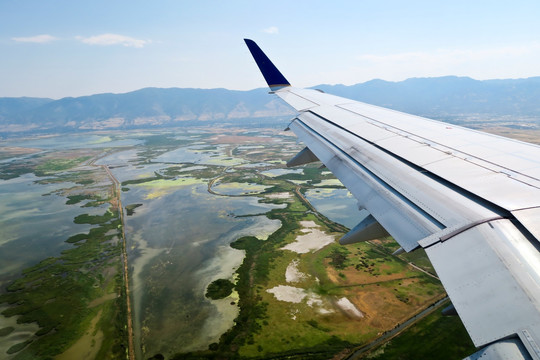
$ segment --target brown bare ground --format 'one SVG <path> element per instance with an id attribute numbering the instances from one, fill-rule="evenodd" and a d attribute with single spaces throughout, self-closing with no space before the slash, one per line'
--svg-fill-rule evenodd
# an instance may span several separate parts
<path id="1" fill-rule="evenodd" d="M 42 151 L 39 149 L 32 148 L 16 147 L 0 147 L 0 157 L 8 157 L 34 153 Z"/>
<path id="2" fill-rule="evenodd" d="M 348 267 L 338 271 L 344 274 L 346 278 L 339 277 L 337 270 L 329 264 L 330 260 L 325 258 L 326 270 L 328 278 L 337 285 L 362 285 L 388 281 L 404 279 L 407 278 L 406 270 L 401 272 L 388 275 L 380 274 L 382 275 L 373 275 L 366 271 L 361 270 L 357 270 L 353 267 Z M 383 264 L 378 264 L 378 268 L 382 271 L 390 268 L 390 266 Z"/>
<path id="3" fill-rule="evenodd" d="M 411 311 L 410 307 L 400 301 L 395 297 L 391 288 L 381 287 L 374 285 L 370 285 L 360 291 L 356 291 L 347 298 L 361 311 L 364 313 L 366 322 L 371 326 L 383 330 L 387 330 L 393 328 L 396 323 L 403 321 L 410 317 Z"/>
<path id="4" fill-rule="evenodd" d="M 502 126 L 496 126 L 494 127 L 489 127 L 481 128 L 482 131 L 497 135 L 511 138 L 522 141 L 536 144 L 540 144 L 540 130 L 536 129 L 515 129 Z"/>
<path id="5" fill-rule="evenodd" d="M 365 317 L 359 321 L 373 328 L 383 331 L 391 330 L 396 324 L 404 322 L 436 298 L 441 296 L 438 293 L 434 296 L 422 295 L 409 291 L 409 301 L 406 303 L 399 300 L 396 296 L 396 291 L 394 286 L 382 285 L 386 282 L 396 282 L 396 287 L 402 288 L 411 286 L 420 281 L 416 278 L 412 278 L 406 274 L 407 270 L 395 274 L 374 276 L 367 272 L 357 270 L 353 267 L 349 267 L 339 271 L 346 275 L 345 279 L 338 275 L 338 271 L 329 264 L 330 259 L 325 259 L 328 279 L 337 285 L 347 287 L 346 293 L 346 297 L 363 313 Z M 384 271 L 385 264 L 380 264 L 379 269 Z"/>

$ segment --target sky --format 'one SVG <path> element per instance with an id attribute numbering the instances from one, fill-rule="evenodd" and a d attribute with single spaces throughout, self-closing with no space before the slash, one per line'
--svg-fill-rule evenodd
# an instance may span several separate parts
<path id="1" fill-rule="evenodd" d="M 146 1 L 101 0 L 0 0 L 0 97 L 46 97 L 55 99 L 105 93 L 123 93 L 146 87 L 215 88 L 246 90 L 264 87 L 265 83 L 242 39 L 253 38 L 294 86 L 304 87 L 322 84 L 354 84 L 376 79 L 399 81 L 412 77 L 465 76 L 480 80 L 540 76 L 540 0 L 489 1 L 479 0 L 425 1 L 363 0 L 350 1 L 288 0 L 257 1 L 163 0 Z"/>

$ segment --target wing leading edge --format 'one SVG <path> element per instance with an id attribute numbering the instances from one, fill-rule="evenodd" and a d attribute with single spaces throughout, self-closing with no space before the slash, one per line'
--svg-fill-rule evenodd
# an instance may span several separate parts
<path id="1" fill-rule="evenodd" d="M 389 232 L 407 252 L 422 247 L 428 255 L 475 345 L 484 348 L 469 358 L 505 356 L 520 353 L 523 358 L 540 359 L 540 147 L 319 92 L 315 90 L 296 88 L 290 85 L 257 45 L 252 40 L 245 40 L 271 90 L 299 113 L 288 126 L 306 145 L 305 149 L 289 162 L 290 167 L 320 160 L 348 188 L 358 201 L 359 208 L 365 209 L 371 214 L 340 240 L 347 243 L 374 239 Z"/>

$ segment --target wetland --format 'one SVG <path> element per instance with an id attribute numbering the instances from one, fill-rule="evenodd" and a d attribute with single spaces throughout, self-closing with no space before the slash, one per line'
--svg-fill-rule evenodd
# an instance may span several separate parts
<path id="1" fill-rule="evenodd" d="M 391 256 L 399 246 L 390 238 L 342 247 L 336 241 L 365 216 L 347 190 L 327 170 L 319 169 L 317 164 L 288 170 L 283 163 L 303 148 L 291 133 L 273 129 L 211 128 L 190 128 L 147 132 L 109 132 L 0 141 L 3 157 L 0 163 L 0 300 L 0 354 L 7 359 L 68 358 L 76 352 L 88 359 L 164 357 L 168 359 L 301 357 L 320 358 L 346 358 L 355 348 L 366 344 L 446 296 L 437 279 L 411 265 L 434 273 L 424 254 Z"/>

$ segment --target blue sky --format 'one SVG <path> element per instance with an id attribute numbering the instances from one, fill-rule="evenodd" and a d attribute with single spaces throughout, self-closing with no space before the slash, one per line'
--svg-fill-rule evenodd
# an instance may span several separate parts
<path id="1" fill-rule="evenodd" d="M 409 78 L 451 75 L 467 76 L 477 79 L 520 78 L 540 75 L 540 0 L 488 1 L 462 0 L 444 1 L 320 1 L 316 0 L 230 1 L 183 1 L 179 0 L 129 1 L 0 0 L 0 97 L 32 96 L 58 98 L 108 92 L 121 93 L 145 87 L 168 87 L 221 88 L 246 90 L 265 86 L 264 81 L 243 42 L 244 37 L 251 38 L 259 44 L 294 86 L 341 83 L 349 85 L 377 78 L 393 81 Z"/>

